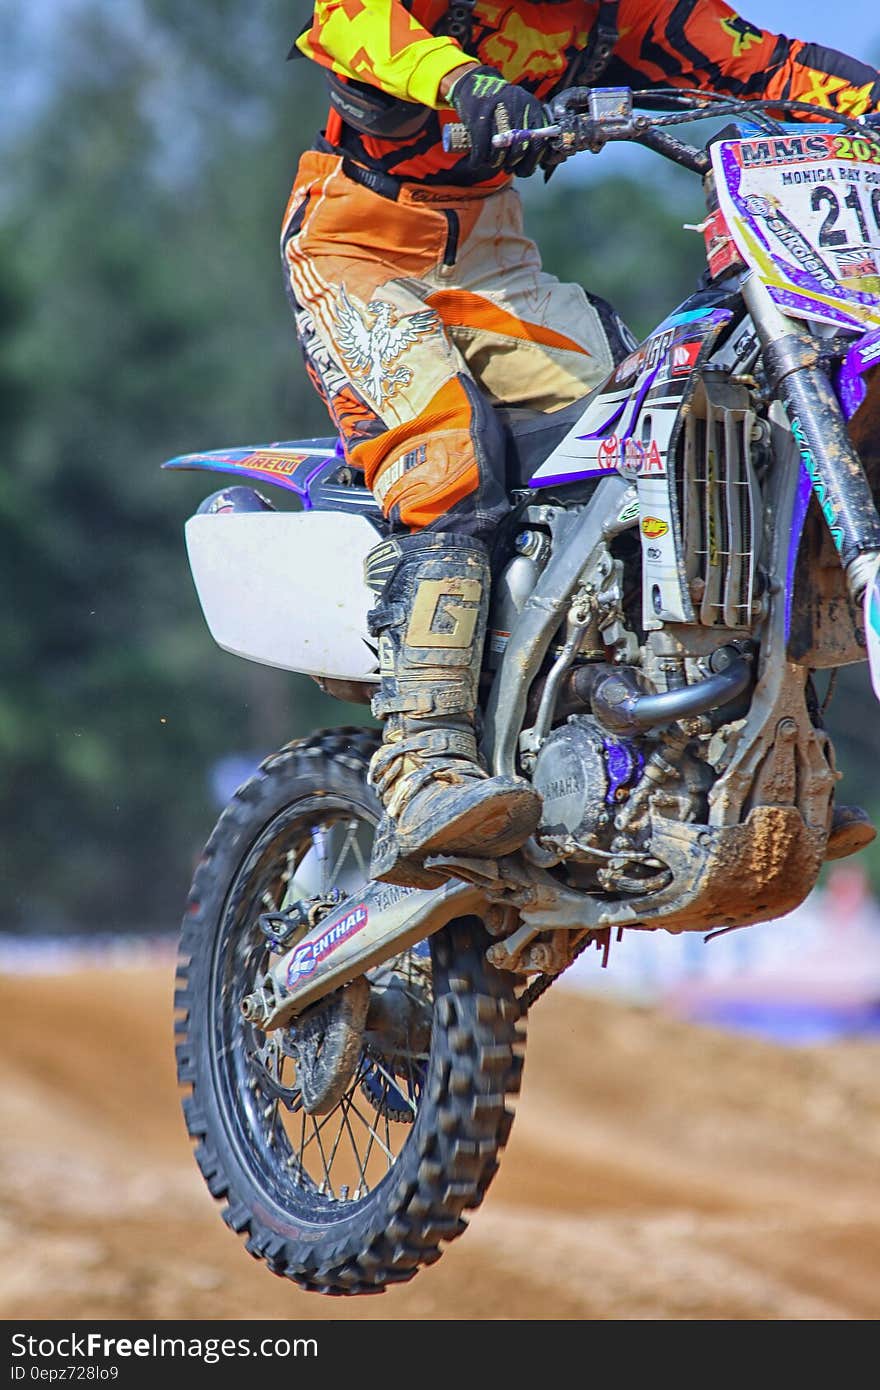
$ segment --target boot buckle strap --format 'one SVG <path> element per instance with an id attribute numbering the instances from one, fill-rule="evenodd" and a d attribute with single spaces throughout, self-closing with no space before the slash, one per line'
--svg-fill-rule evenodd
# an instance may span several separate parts
<path id="1" fill-rule="evenodd" d="M 378 636 L 382 630 L 389 627 L 401 626 L 407 621 L 408 610 L 401 602 L 379 601 L 367 613 L 368 630 L 372 636 Z"/>
<path id="2" fill-rule="evenodd" d="M 445 756 L 460 757 L 476 762 L 477 750 L 475 737 L 472 731 L 443 728 L 436 728 L 409 734 L 400 743 L 391 746 L 405 752 L 421 753 L 430 757 Z"/>
<path id="3" fill-rule="evenodd" d="M 372 698 L 372 712 L 376 718 L 397 714 L 425 717 L 429 715 L 470 717 L 473 707 L 472 690 L 466 677 L 462 687 L 447 681 L 428 684 L 414 681 L 394 682 L 396 688 L 388 691 L 379 690 Z"/>
<path id="4" fill-rule="evenodd" d="M 477 764 L 477 750 L 474 735 L 466 730 L 436 729 L 420 732 L 390 744 L 385 744 L 374 754 L 370 764 L 369 780 L 381 795 L 399 778 L 408 777 L 423 769 L 430 776 L 442 766 L 460 759 L 471 764 Z M 408 772 L 403 765 L 409 760 L 414 765 Z"/>
<path id="5" fill-rule="evenodd" d="M 435 698 L 430 691 L 411 691 L 385 695 L 379 692 L 371 698 L 371 709 L 375 718 L 382 718 L 396 714 L 408 714 L 418 716 L 428 716 L 436 712 Z"/>

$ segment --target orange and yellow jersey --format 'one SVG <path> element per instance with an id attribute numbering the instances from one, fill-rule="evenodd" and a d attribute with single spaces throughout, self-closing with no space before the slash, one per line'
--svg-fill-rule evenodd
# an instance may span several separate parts
<path id="1" fill-rule="evenodd" d="M 407 180 L 446 184 L 473 184 L 465 158 L 442 150 L 441 125 L 457 118 L 438 94 L 442 79 L 471 56 L 546 100 L 560 85 L 572 60 L 586 45 L 600 8 L 596 0 L 559 0 L 555 3 L 531 3 L 527 0 L 477 0 L 468 55 L 452 38 L 433 33 L 449 12 L 446 0 L 316 0 L 312 26 L 297 40 L 300 52 L 341 76 L 370 84 L 390 95 L 431 108 L 432 115 L 421 132 L 404 140 L 380 139 L 357 133 L 331 111 L 325 139 L 360 163 Z M 621 0 L 619 15 L 620 38 L 602 83 L 642 90 L 663 86 L 700 87 L 747 98 L 776 97 L 803 101 L 854 117 L 880 106 L 880 77 L 877 70 L 835 51 L 756 28 L 722 0 Z M 501 174 L 487 184 L 506 182 L 509 176 Z"/>

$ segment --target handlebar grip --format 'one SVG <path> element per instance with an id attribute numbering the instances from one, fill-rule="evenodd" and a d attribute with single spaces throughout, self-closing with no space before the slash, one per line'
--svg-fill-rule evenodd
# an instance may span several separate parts
<path id="1" fill-rule="evenodd" d="M 442 133 L 442 144 L 445 153 L 468 153 L 472 147 L 467 127 L 460 123 L 451 123 L 443 126 Z"/>

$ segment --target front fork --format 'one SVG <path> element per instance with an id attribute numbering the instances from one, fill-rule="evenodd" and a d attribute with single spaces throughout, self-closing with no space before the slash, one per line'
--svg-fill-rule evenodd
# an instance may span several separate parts
<path id="1" fill-rule="evenodd" d="M 794 438 L 846 575 L 849 591 L 854 602 L 861 603 L 880 563 L 880 520 L 864 470 L 852 445 L 839 402 L 824 371 L 820 367 L 816 342 L 801 324 L 780 312 L 760 278 L 753 274 L 743 283 L 743 296 L 762 344 L 764 360 L 772 389 L 785 408 Z"/>
<path id="2" fill-rule="evenodd" d="M 815 342 L 800 324 L 781 313 L 763 283 L 753 273 L 744 283 L 742 293 L 763 347 L 764 360 L 773 390 L 785 408 L 797 447 L 841 562 L 853 603 L 862 608 L 868 660 L 875 694 L 880 700 L 880 520 L 865 473 L 852 444 L 840 405 L 828 379 L 820 366 Z"/>

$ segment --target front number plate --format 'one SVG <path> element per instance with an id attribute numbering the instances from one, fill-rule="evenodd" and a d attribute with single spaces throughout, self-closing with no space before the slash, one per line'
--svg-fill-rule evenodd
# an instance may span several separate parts
<path id="1" fill-rule="evenodd" d="M 822 321 L 843 327 L 880 326 L 880 144 L 823 127 L 801 126 L 797 133 L 721 142 L 711 148 L 720 205 L 742 257 L 762 278 L 778 306 L 788 315 Z"/>

